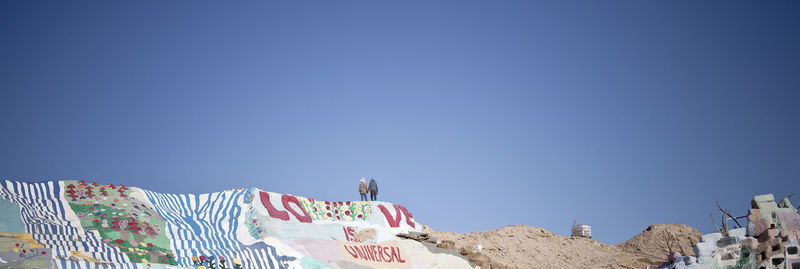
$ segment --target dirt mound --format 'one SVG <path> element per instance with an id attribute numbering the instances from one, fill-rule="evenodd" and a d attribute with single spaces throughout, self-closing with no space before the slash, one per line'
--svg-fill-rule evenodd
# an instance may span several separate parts
<path id="1" fill-rule="evenodd" d="M 691 226 L 679 224 L 655 224 L 649 226 L 646 230 L 623 243 L 616 245 L 626 251 L 634 252 L 659 258 L 665 257 L 672 252 L 679 252 L 685 255 L 694 256 L 693 245 L 698 242 L 702 234 Z"/>
<path id="2" fill-rule="evenodd" d="M 469 252 L 477 251 L 479 244 L 481 248 L 481 253 L 488 257 L 492 263 L 512 268 L 632 268 L 639 269 L 644 268 L 648 265 L 659 264 L 664 261 L 665 255 L 659 259 L 625 251 L 617 246 L 604 244 L 588 238 L 560 236 L 543 229 L 522 225 L 513 225 L 490 231 L 469 233 L 429 232 L 433 237 L 439 240 L 446 240 L 455 242 L 455 249 L 463 249 Z"/>

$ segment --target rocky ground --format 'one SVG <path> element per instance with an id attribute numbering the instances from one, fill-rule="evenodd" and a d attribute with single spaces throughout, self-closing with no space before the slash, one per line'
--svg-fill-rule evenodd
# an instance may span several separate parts
<path id="1" fill-rule="evenodd" d="M 622 244 L 616 245 L 607 245 L 591 239 L 556 235 L 544 229 L 522 225 L 509 226 L 491 231 L 468 233 L 436 232 L 426 227 L 422 230 L 432 235 L 432 239 L 443 242 L 440 246 L 457 250 L 471 259 L 477 261 L 485 268 L 630 268 L 641 269 L 649 265 L 656 265 L 666 260 L 669 250 L 676 251 L 682 249 L 692 255 L 690 243 L 697 242 L 701 234 L 689 226 L 678 224 L 660 224 L 650 226 L 640 234 Z M 480 244 L 481 250 L 477 250 Z"/>
<path id="2" fill-rule="evenodd" d="M 655 224 L 650 226 L 644 231 L 625 242 L 618 245 L 617 246 L 628 252 L 635 252 L 647 255 L 663 255 L 664 253 L 679 252 L 685 255 L 695 256 L 693 249 L 694 244 L 697 243 L 702 234 L 691 226 L 679 224 Z"/>

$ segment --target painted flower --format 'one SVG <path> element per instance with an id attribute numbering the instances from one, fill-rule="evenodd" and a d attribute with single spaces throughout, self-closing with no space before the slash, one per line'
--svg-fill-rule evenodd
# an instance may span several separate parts
<path id="1" fill-rule="evenodd" d="M 205 261 L 206 257 L 202 255 L 200 256 L 199 257 L 199 258 L 201 262 L 204 261 Z"/>
<path id="2" fill-rule="evenodd" d="M 345 210 L 345 215 L 348 215 L 348 217 L 351 213 L 348 209 L 346 212 Z"/>
<path id="3" fill-rule="evenodd" d="M 326 215 L 328 216 L 326 217 L 332 217 L 332 215 L 329 211 Z"/>
<path id="4" fill-rule="evenodd" d="M 220 256 L 219 259 L 220 261 L 224 261 L 225 260 L 224 256 Z"/>
<path id="5" fill-rule="evenodd" d="M 241 262 L 239 258 L 234 258 L 233 261 L 235 264 L 241 264 Z"/>
<path id="6" fill-rule="evenodd" d="M 357 217 L 357 218 L 361 218 L 364 216 L 362 214 L 358 214 Z"/>
<path id="7" fill-rule="evenodd" d="M 199 259 L 195 256 L 192 256 L 191 259 L 192 261 L 196 261 Z"/>
<path id="8" fill-rule="evenodd" d="M 125 240 L 121 239 L 116 239 L 115 242 L 119 244 L 123 244 Z"/>

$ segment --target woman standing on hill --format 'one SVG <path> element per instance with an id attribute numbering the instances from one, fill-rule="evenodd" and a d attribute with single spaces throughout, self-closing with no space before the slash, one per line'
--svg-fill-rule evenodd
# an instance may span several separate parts
<path id="1" fill-rule="evenodd" d="M 368 188 L 366 183 L 365 182 L 365 178 L 361 178 L 360 181 L 359 188 L 359 192 L 361 197 L 361 201 L 367 201 L 367 194 L 366 196 L 367 190 Z"/>
<path id="2" fill-rule="evenodd" d="M 374 178 L 371 178 L 371 180 L 369 184 L 369 189 L 371 201 L 375 201 L 377 198 L 378 190 L 378 186 Z"/>

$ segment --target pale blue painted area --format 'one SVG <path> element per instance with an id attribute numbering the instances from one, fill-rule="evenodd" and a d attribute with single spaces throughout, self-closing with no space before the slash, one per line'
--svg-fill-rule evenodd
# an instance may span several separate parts
<path id="1" fill-rule="evenodd" d="M 301 266 L 302 268 L 313 269 L 326 269 L 331 268 L 318 260 L 311 257 L 304 257 L 299 261 L 301 262 Z"/>
<path id="2" fill-rule="evenodd" d="M 16 204 L 4 199 L 0 199 L 0 232 L 24 233 L 26 230 L 25 226 L 21 219 L 20 214 L 20 207 Z"/>

